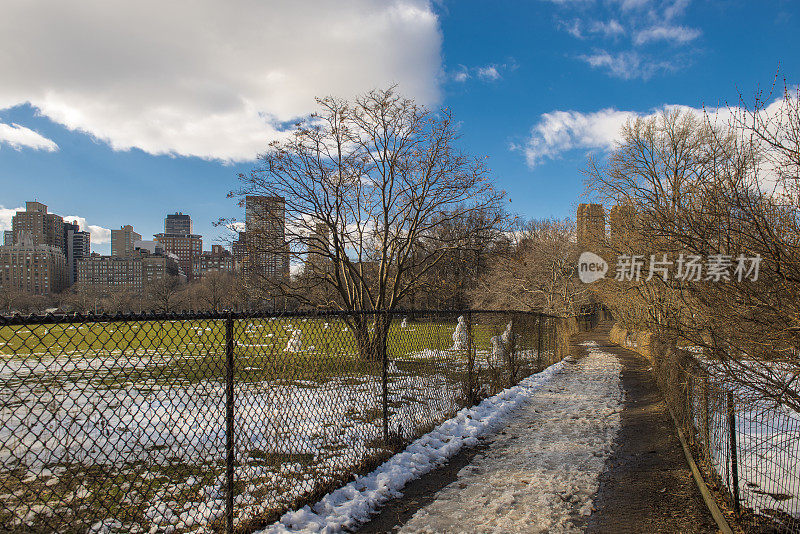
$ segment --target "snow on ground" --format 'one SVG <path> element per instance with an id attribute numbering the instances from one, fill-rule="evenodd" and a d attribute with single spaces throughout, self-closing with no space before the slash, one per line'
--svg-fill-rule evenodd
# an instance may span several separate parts
<path id="1" fill-rule="evenodd" d="M 0 475 L 23 470 L 19 478 L 35 490 L 40 486 L 56 490 L 41 511 L 27 493 L 6 503 L 16 522 L 44 521 L 63 512 L 74 492 L 70 479 L 84 480 L 99 465 L 112 470 L 129 483 L 134 500 L 124 504 L 143 511 L 143 523 L 161 528 L 206 531 L 204 527 L 222 515 L 224 509 L 223 474 L 219 462 L 225 455 L 225 400 L 224 383 L 208 380 L 176 386 L 152 382 L 123 384 L 109 389 L 95 380 L 54 380 L 46 387 L 34 376 L 0 386 Z M 283 385 L 276 380 L 237 384 L 236 392 L 237 464 L 235 478 L 244 485 L 236 500 L 237 523 L 293 501 L 319 483 L 333 479 L 371 453 L 379 449 L 381 392 L 380 376 L 369 375 L 339 377 L 323 382 L 295 380 Z M 389 374 L 390 428 L 409 437 L 424 420 L 442 421 L 456 410 L 461 386 L 444 373 L 416 376 L 395 367 Z M 86 488 L 78 483 L 78 491 L 85 491 L 88 503 L 102 497 L 103 488 Z M 107 510 L 97 509 L 101 526 L 119 522 L 113 517 L 101 517 Z M 141 523 L 127 523 L 114 532 L 144 527 Z M 163 493 L 153 495 L 151 480 L 156 480 Z M 177 474 L 165 482 L 163 472 Z"/>
<path id="2" fill-rule="evenodd" d="M 407 482 L 441 465 L 463 447 L 478 444 L 478 438 L 497 430 L 513 415 L 515 421 L 495 438 L 490 448 L 481 458 L 460 472 L 458 480 L 440 492 L 435 501 L 417 513 L 403 530 L 409 532 L 479 531 L 484 532 L 530 532 L 534 529 L 553 532 L 567 532 L 574 529 L 572 517 L 590 513 L 598 478 L 620 425 L 621 393 L 619 376 L 621 367 L 614 356 L 590 349 L 591 355 L 577 362 L 569 360 L 554 365 L 472 408 L 465 409 L 430 433 L 417 440 L 373 472 L 328 495 L 315 505 L 285 514 L 280 521 L 265 530 L 264 534 L 288 532 L 336 532 L 354 527 L 368 519 L 373 510 L 389 499 L 401 495 L 400 491 Z"/>
<path id="3" fill-rule="evenodd" d="M 439 492 L 434 501 L 419 511 L 404 525 L 401 532 L 437 533 L 454 532 L 571 532 L 580 530 L 580 519 L 591 514 L 594 495 L 598 488 L 598 478 L 611 451 L 613 441 L 619 429 L 622 394 L 620 386 L 620 365 L 615 356 L 590 349 L 590 355 L 561 371 L 515 415 L 514 422 L 492 441 L 489 448 L 458 473 L 458 479 Z"/>
<path id="4" fill-rule="evenodd" d="M 5 506 L 0 507 L 0 524 L 43 530 L 70 514 L 72 524 L 90 521 L 96 531 L 133 532 L 146 530 L 208 533 L 224 511 L 225 393 L 221 355 L 189 342 L 173 348 L 125 350 L 89 349 L 0 358 L 0 488 Z M 239 344 L 242 375 L 235 388 L 235 524 L 244 526 L 249 520 L 287 509 L 296 500 L 342 478 L 386 451 L 382 443 L 382 386 L 379 368 L 328 369 L 325 358 L 312 358 L 281 375 L 273 353 L 261 349 L 269 331 Z M 454 415 L 463 404 L 463 385 L 468 375 L 465 351 L 442 348 L 441 344 L 421 338 L 418 347 L 394 355 L 388 371 L 389 430 L 394 438 L 408 439 Z M 502 386 L 508 373 L 503 354 L 476 347 L 475 373 L 480 373 L 482 392 Z M 518 348 L 515 361 L 520 374 L 554 358 L 556 354 Z M 495 420 L 484 416 L 476 426 L 464 421 L 464 432 L 483 433 Z M 121 488 L 121 500 L 107 504 L 110 480 Z M 290 351 L 312 349 L 284 338 Z M 344 363 L 358 360 L 355 354 L 336 353 Z M 455 442 L 441 445 L 448 451 L 457 451 Z M 472 434 L 466 434 L 458 445 L 471 442 Z M 197 327 L 198 336 L 211 329 Z"/>

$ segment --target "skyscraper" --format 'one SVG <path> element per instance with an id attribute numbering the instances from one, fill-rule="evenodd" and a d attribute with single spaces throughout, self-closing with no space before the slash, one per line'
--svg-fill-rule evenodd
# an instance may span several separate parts
<path id="1" fill-rule="evenodd" d="M 182 213 L 169 214 L 165 219 L 165 231 L 155 235 L 155 239 L 163 246 L 166 252 L 177 256 L 180 268 L 189 281 L 200 277 L 201 273 L 200 266 L 200 260 L 202 252 L 202 236 L 191 233 L 192 225 L 190 216 Z"/>
<path id="2" fill-rule="evenodd" d="M 76 220 L 71 223 L 68 222 L 64 224 L 66 265 L 68 280 L 67 279 L 68 286 L 72 286 L 77 280 L 78 272 L 78 261 L 81 259 L 90 255 L 90 232 L 81 231 Z"/>
<path id="3" fill-rule="evenodd" d="M 283 296 L 278 286 L 289 281 L 289 246 L 285 239 L 285 198 L 278 196 L 247 196 L 245 200 L 246 217 L 245 224 L 247 251 L 244 268 L 246 276 L 252 288 L 261 292 L 261 298 L 273 298 L 273 306 L 279 305 L 275 298 Z"/>
<path id="4" fill-rule="evenodd" d="M 29 200 L 26 204 L 26 210 L 17 212 L 12 219 L 12 229 L 15 243 L 21 242 L 20 234 L 23 232 L 32 245 L 46 245 L 58 248 L 63 252 L 65 248 L 63 218 L 57 215 L 49 213 L 45 204 Z"/>
<path id="5" fill-rule="evenodd" d="M 609 212 L 609 231 L 611 238 L 623 238 L 632 234 L 634 229 L 636 218 L 636 209 L 631 205 L 614 205 Z"/>
<path id="6" fill-rule="evenodd" d="M 310 235 L 308 241 L 308 248 L 306 260 L 305 270 L 307 274 L 327 272 L 330 262 L 328 254 L 330 237 L 330 233 L 327 226 L 323 222 L 317 221 L 314 225 L 313 231 Z"/>
<path id="7" fill-rule="evenodd" d="M 179 212 L 174 214 L 168 214 L 165 219 L 164 234 L 170 234 L 183 235 L 192 234 L 192 224 L 191 217 L 187 214 L 183 214 Z"/>
<path id="8" fill-rule="evenodd" d="M 243 231 L 238 233 L 237 240 L 232 243 L 231 248 L 234 258 L 236 271 L 238 272 L 243 270 L 247 259 L 247 233 Z"/>
<path id="9" fill-rule="evenodd" d="M 142 236 L 134 231 L 132 225 L 126 225 L 117 230 L 113 229 L 111 231 L 111 256 L 127 256 L 133 253 L 135 249 L 135 242 L 141 240 Z"/>

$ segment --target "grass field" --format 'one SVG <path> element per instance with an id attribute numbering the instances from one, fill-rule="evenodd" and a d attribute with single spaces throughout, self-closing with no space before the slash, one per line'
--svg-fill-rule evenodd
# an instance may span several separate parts
<path id="1" fill-rule="evenodd" d="M 145 532 L 150 531 L 211 532 L 224 511 L 225 405 L 224 322 L 200 320 L 7 327 L 0 328 L 0 503 L 0 530 L 31 532 L 63 531 L 85 532 L 93 526 L 112 532 Z M 390 453 L 393 447 L 452 415 L 465 404 L 466 352 L 452 349 L 455 321 L 412 321 L 406 329 L 395 320 L 389 336 L 388 419 L 391 443 L 383 442 L 382 363 L 360 359 L 354 338 L 341 318 L 278 318 L 235 321 L 236 522 L 242 524 L 255 517 L 270 517 Z M 476 358 L 475 372 L 483 385 L 497 382 L 500 362 L 494 362 L 489 339 L 504 332 L 508 316 L 486 317 L 472 327 Z M 521 335 L 517 352 L 529 359 L 519 378 L 530 372 L 533 340 Z"/>

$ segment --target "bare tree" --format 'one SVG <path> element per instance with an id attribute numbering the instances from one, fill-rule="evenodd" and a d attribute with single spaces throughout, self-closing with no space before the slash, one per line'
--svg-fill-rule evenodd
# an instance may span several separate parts
<path id="1" fill-rule="evenodd" d="M 330 266 L 306 280 L 330 286 L 337 297 L 329 303 L 349 311 L 392 311 L 419 285 L 421 277 L 436 266 L 448 252 L 462 245 L 473 232 L 497 227 L 503 219 L 499 207 L 503 194 L 493 188 L 482 160 L 468 156 L 456 148 L 457 130 L 448 110 L 433 112 L 397 94 L 394 88 L 373 91 L 350 102 L 331 97 L 317 100 L 322 112 L 299 124 L 287 138 L 274 142 L 261 158 L 261 168 L 240 177 L 241 187 L 231 195 L 278 195 L 285 198 L 287 248 L 297 258 L 310 252 Z M 369 316 L 355 314 L 347 317 L 363 357 L 377 357 L 384 348 L 391 315 L 379 313 Z M 481 213 L 482 226 L 465 233 L 437 234 L 437 229 L 449 221 Z M 303 302 L 306 292 L 300 287 L 285 288 Z"/>
<path id="2" fill-rule="evenodd" d="M 713 117 L 698 118 L 683 112 L 670 112 L 656 118 L 634 120 L 622 130 L 622 142 L 605 167 L 591 162 L 587 173 L 590 192 L 600 198 L 632 206 L 636 213 L 635 227 L 624 238 L 608 245 L 616 253 L 658 254 L 735 257 L 760 257 L 759 279 L 733 277 L 695 282 L 657 277 L 636 282 L 605 281 L 599 286 L 605 300 L 627 320 L 677 343 L 702 347 L 707 357 L 723 370 L 731 381 L 742 382 L 763 397 L 800 408 L 798 347 L 800 343 L 800 237 L 796 189 L 800 144 L 800 111 L 797 95 L 786 94 L 779 102 L 768 107 L 761 104 L 731 110 L 732 121 L 720 123 Z"/>
<path id="3" fill-rule="evenodd" d="M 60 296 L 62 303 L 74 311 L 82 313 L 98 310 L 102 308 L 103 300 L 103 293 L 94 285 L 77 282 Z"/>
<path id="4" fill-rule="evenodd" d="M 470 305 L 470 292 L 487 272 L 497 255 L 498 247 L 504 243 L 505 235 L 500 228 L 487 226 L 485 219 L 486 214 L 478 212 L 465 217 L 455 218 L 434 228 L 435 239 L 447 240 L 452 236 L 466 236 L 459 245 L 447 251 L 431 269 L 425 269 L 425 273 L 419 276 L 414 273 L 410 275 L 417 278 L 418 285 L 408 296 L 403 307 L 441 309 L 462 309 Z M 420 263 L 419 268 L 424 269 L 425 265 Z M 488 216 L 495 216 L 490 212 Z"/>
<path id="5" fill-rule="evenodd" d="M 36 295 L 10 287 L 2 287 L 0 290 L 0 311 L 3 313 L 12 313 L 14 312 L 23 313 L 35 311 L 43 309 L 49 303 L 50 299 L 40 295 Z"/>
<path id="6" fill-rule="evenodd" d="M 472 292 L 473 300 L 478 307 L 507 309 L 538 310 L 561 315 L 574 314 L 586 298 L 586 288 L 577 281 L 574 267 L 578 257 L 578 249 L 575 243 L 575 226 L 573 221 L 568 220 L 537 220 L 519 223 L 509 237 L 507 245 L 496 251 L 491 269 L 478 282 Z"/>
<path id="7" fill-rule="evenodd" d="M 204 275 L 198 282 L 194 283 L 191 289 L 194 308 L 215 311 L 220 311 L 231 308 L 236 308 L 238 303 L 237 278 L 231 273 L 212 271 Z"/>
<path id="8" fill-rule="evenodd" d="M 180 280 L 177 276 L 171 276 L 167 275 L 150 283 L 146 290 L 150 305 L 153 310 L 165 313 L 174 312 L 180 307 L 184 294 L 184 287 Z"/>

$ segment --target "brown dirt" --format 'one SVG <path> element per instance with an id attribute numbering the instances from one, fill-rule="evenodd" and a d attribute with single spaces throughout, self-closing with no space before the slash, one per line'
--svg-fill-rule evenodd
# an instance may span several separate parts
<path id="1" fill-rule="evenodd" d="M 650 362 L 636 353 L 607 341 L 610 324 L 602 324 L 587 337 L 596 341 L 602 350 L 617 355 L 623 365 L 622 384 L 625 394 L 621 429 L 616 440 L 613 452 L 600 479 L 600 486 L 595 501 L 595 512 L 590 516 L 587 532 L 594 533 L 694 533 L 717 532 L 717 526 L 705 505 L 693 479 L 685 458 L 676 430 L 650 369 Z"/>

